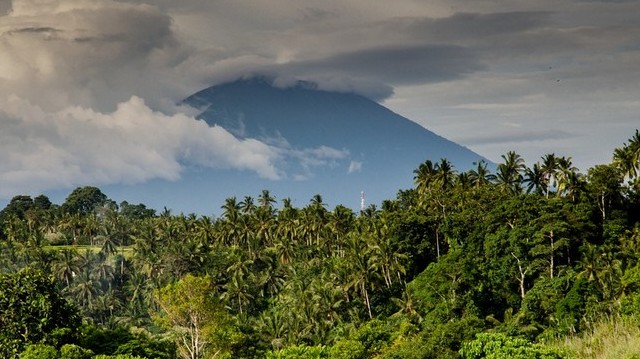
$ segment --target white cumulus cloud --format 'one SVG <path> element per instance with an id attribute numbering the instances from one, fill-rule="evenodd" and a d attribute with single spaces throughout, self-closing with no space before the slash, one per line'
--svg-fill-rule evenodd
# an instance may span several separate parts
<path id="1" fill-rule="evenodd" d="M 52 112 L 48 112 L 24 99 L 12 96 L 6 100 L 0 101 L 0 121 L 2 128 L 0 135 L 0 152 L 5 154 L 0 162 L 0 195 L 8 196 L 25 191 L 36 191 L 85 184 L 137 183 L 156 178 L 175 180 L 179 178 L 184 165 L 192 165 L 216 168 L 229 168 L 252 171 L 264 178 L 277 179 L 281 177 L 276 164 L 285 154 L 281 150 L 254 139 L 238 139 L 219 126 L 211 127 L 204 122 L 182 114 L 168 115 L 152 111 L 138 96 L 119 104 L 114 112 L 103 113 L 87 108 L 75 106 Z"/>

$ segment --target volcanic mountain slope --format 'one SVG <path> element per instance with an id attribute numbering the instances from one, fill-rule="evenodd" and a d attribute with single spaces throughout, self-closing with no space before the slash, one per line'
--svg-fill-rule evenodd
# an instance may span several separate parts
<path id="1" fill-rule="evenodd" d="M 221 126 L 238 138 L 259 140 L 270 145 L 279 156 L 274 164 L 277 169 L 277 179 L 266 179 L 249 170 L 206 168 L 184 162 L 180 180 L 172 181 L 158 179 L 134 185 L 116 185 L 100 186 L 106 194 L 117 202 L 125 200 L 131 203 L 142 203 L 161 211 L 165 206 L 177 213 L 208 215 L 219 215 L 226 198 L 235 197 L 239 203 L 246 196 L 258 197 L 265 188 L 279 201 L 289 197 L 295 207 L 305 207 L 316 194 L 320 194 L 330 210 L 339 203 L 355 210 L 359 210 L 361 191 L 365 192 L 366 204 L 380 204 L 383 200 L 395 198 L 398 190 L 413 187 L 413 171 L 425 160 L 436 162 L 446 157 L 457 170 L 466 170 L 483 157 L 466 148 L 443 138 L 365 97 L 351 93 L 342 93 L 318 90 L 312 84 L 300 82 L 296 85 L 284 88 L 275 86 L 268 80 L 260 78 L 232 82 L 207 88 L 188 97 L 183 102 L 201 111 L 198 118 L 213 126 Z M 63 200 L 69 191 L 65 190 L 47 194 L 55 200 Z"/>
<path id="2" fill-rule="evenodd" d="M 301 82 L 294 86 L 284 88 L 273 86 L 269 80 L 259 79 L 241 80 L 204 89 L 185 99 L 186 104 L 202 110 L 199 117 L 211 125 L 220 125 L 239 138 L 255 138 L 288 151 L 288 158 L 280 164 L 284 173 L 280 180 L 272 181 L 261 179 L 250 173 L 222 174 L 220 170 L 197 174 L 218 185 L 212 185 L 211 191 L 227 192 L 227 196 L 236 195 L 240 200 L 246 195 L 256 196 L 263 189 L 270 189 L 278 198 L 291 197 L 297 206 L 304 206 L 314 194 L 321 194 L 329 205 L 343 204 L 355 209 L 359 206 L 361 191 L 365 191 L 368 203 L 379 203 L 385 199 L 394 198 L 398 190 L 412 186 L 413 170 L 426 159 L 436 162 L 445 157 L 458 169 L 466 169 L 483 157 L 466 148 L 437 135 L 421 126 L 360 95 L 317 90 L 312 84 Z M 233 183 L 225 183 L 231 175 Z"/>

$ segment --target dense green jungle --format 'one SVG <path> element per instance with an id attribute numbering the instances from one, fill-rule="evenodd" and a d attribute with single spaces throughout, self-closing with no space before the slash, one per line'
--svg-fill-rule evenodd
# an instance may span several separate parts
<path id="1" fill-rule="evenodd" d="M 597 165 L 580 174 L 569 157 L 546 154 L 529 167 L 516 152 L 506 153 L 493 171 L 482 160 L 466 172 L 457 172 L 446 159 L 416 165 L 413 188 L 398 191 L 397 197 L 358 212 L 339 205 L 330 210 L 318 194 L 303 208 L 293 207 L 289 199 L 277 200 L 267 189 L 255 197 L 229 198 L 222 204 L 220 217 L 159 213 L 143 204 L 114 203 L 99 188 L 87 186 L 74 189 L 60 206 L 43 196 L 16 195 L 0 213 L 0 358 L 84 359 L 179 358 L 386 358 L 640 358 L 640 135 L 638 131 L 614 151 L 611 163 Z"/>

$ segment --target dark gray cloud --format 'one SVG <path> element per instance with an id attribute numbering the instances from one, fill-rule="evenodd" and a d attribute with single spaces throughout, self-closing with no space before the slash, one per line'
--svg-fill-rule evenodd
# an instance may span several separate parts
<path id="1" fill-rule="evenodd" d="M 0 0 L 0 16 L 8 14 L 11 10 L 12 8 L 12 1 L 10 0 Z"/>
<path id="2" fill-rule="evenodd" d="M 451 16 L 442 18 L 408 18 L 395 20 L 404 30 L 408 34 L 416 38 L 424 38 L 429 40 L 440 39 L 440 41 L 456 41 L 483 38 L 490 36 L 497 36 L 512 35 L 540 28 L 548 24 L 553 12 L 541 11 L 519 12 L 481 13 L 456 13 Z"/>
<path id="3" fill-rule="evenodd" d="M 300 67 L 307 68 L 311 71 L 325 72 L 337 72 L 346 76 L 374 79 L 383 83 L 394 85 L 405 85 L 438 82 L 458 79 L 466 75 L 485 68 L 479 61 L 477 54 L 472 50 L 457 46 L 445 45 L 403 45 L 401 46 L 388 46 L 377 48 L 370 48 L 343 54 L 338 54 L 327 58 L 294 65 L 294 67 Z"/>
<path id="4" fill-rule="evenodd" d="M 579 2 L 596 3 L 630 3 L 637 2 L 637 0 L 578 0 Z"/>
<path id="5" fill-rule="evenodd" d="M 295 61 L 278 65 L 270 65 L 256 66 L 251 72 L 238 72 L 243 76 L 267 75 L 276 79 L 276 84 L 284 87 L 296 84 L 297 80 L 302 79 L 316 83 L 317 87 L 324 90 L 357 93 L 375 100 L 381 101 L 392 96 L 394 86 L 444 82 L 462 78 L 485 68 L 476 51 L 459 46 L 447 45 L 430 45 L 397 45 L 369 48 L 337 54 L 328 57 L 303 61 Z"/>

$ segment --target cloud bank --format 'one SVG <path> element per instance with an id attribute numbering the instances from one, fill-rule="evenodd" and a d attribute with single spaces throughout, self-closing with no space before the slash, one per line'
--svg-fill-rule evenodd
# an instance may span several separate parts
<path id="1" fill-rule="evenodd" d="M 0 134 L 0 150 L 5 154 L 0 165 L 1 194 L 6 196 L 27 190 L 31 192 L 60 187 L 69 187 L 84 183 L 96 183 L 103 184 L 120 183 L 133 184 L 156 178 L 175 180 L 179 178 L 185 164 L 216 168 L 228 168 L 253 171 L 262 178 L 277 179 L 281 176 L 276 165 L 286 154 L 281 150 L 253 139 L 239 140 L 221 127 L 210 127 L 205 123 L 182 114 L 168 115 L 152 111 L 141 98 L 133 97 L 128 101 L 121 103 L 113 113 L 102 113 L 80 107 L 72 107 L 54 112 L 47 112 L 27 101 L 15 96 L 1 103 L 0 120 L 4 129 Z"/>
<path id="2" fill-rule="evenodd" d="M 86 184 L 135 184 L 153 179 L 178 180 L 187 167 L 221 168 L 252 172 L 261 178 L 272 180 L 299 177 L 298 173 L 286 174 L 290 161 L 303 168 L 305 177 L 310 177 L 314 168 L 331 165 L 347 156 L 348 152 L 327 148 L 297 149 L 287 145 L 269 144 L 256 139 L 236 137 L 221 127 L 209 125 L 192 117 L 194 110 L 176 107 L 182 95 L 198 84 L 197 76 L 208 78 L 207 73 L 222 73 L 220 61 L 212 60 L 214 69 L 204 64 L 191 68 L 200 59 L 212 54 L 207 51 L 199 52 L 177 39 L 172 19 L 156 6 L 104 0 L 17 0 L 5 7 L 7 15 L 0 17 L 0 152 L 5 154 L 0 162 L 0 197 L 26 192 L 31 193 Z"/>
<path id="3" fill-rule="evenodd" d="M 564 150 L 584 167 L 608 159 L 610 151 L 636 128 L 640 88 L 639 1 L 572 0 L 523 2 L 447 0 L 382 2 L 329 0 L 215 1 L 187 0 L 0 0 L 0 151 L 7 155 L 0 160 L 0 183 L 3 193 L 38 190 L 53 186 L 70 186 L 91 181 L 103 183 L 139 183 L 153 178 L 176 179 L 188 165 L 246 170 L 264 178 L 309 178 L 316 166 L 331 166 L 350 160 L 344 149 L 295 149 L 253 139 L 241 140 L 220 128 L 206 126 L 174 104 L 202 88 L 248 76 L 267 75 L 283 87 L 301 80 L 315 81 L 320 89 L 354 92 L 385 102 L 395 110 L 443 136 L 456 140 L 495 160 L 512 148 L 529 158 L 537 158 L 546 151 Z M 352 162 L 349 172 L 359 171 L 358 162 Z M 294 167 L 304 171 L 292 173 Z"/>

